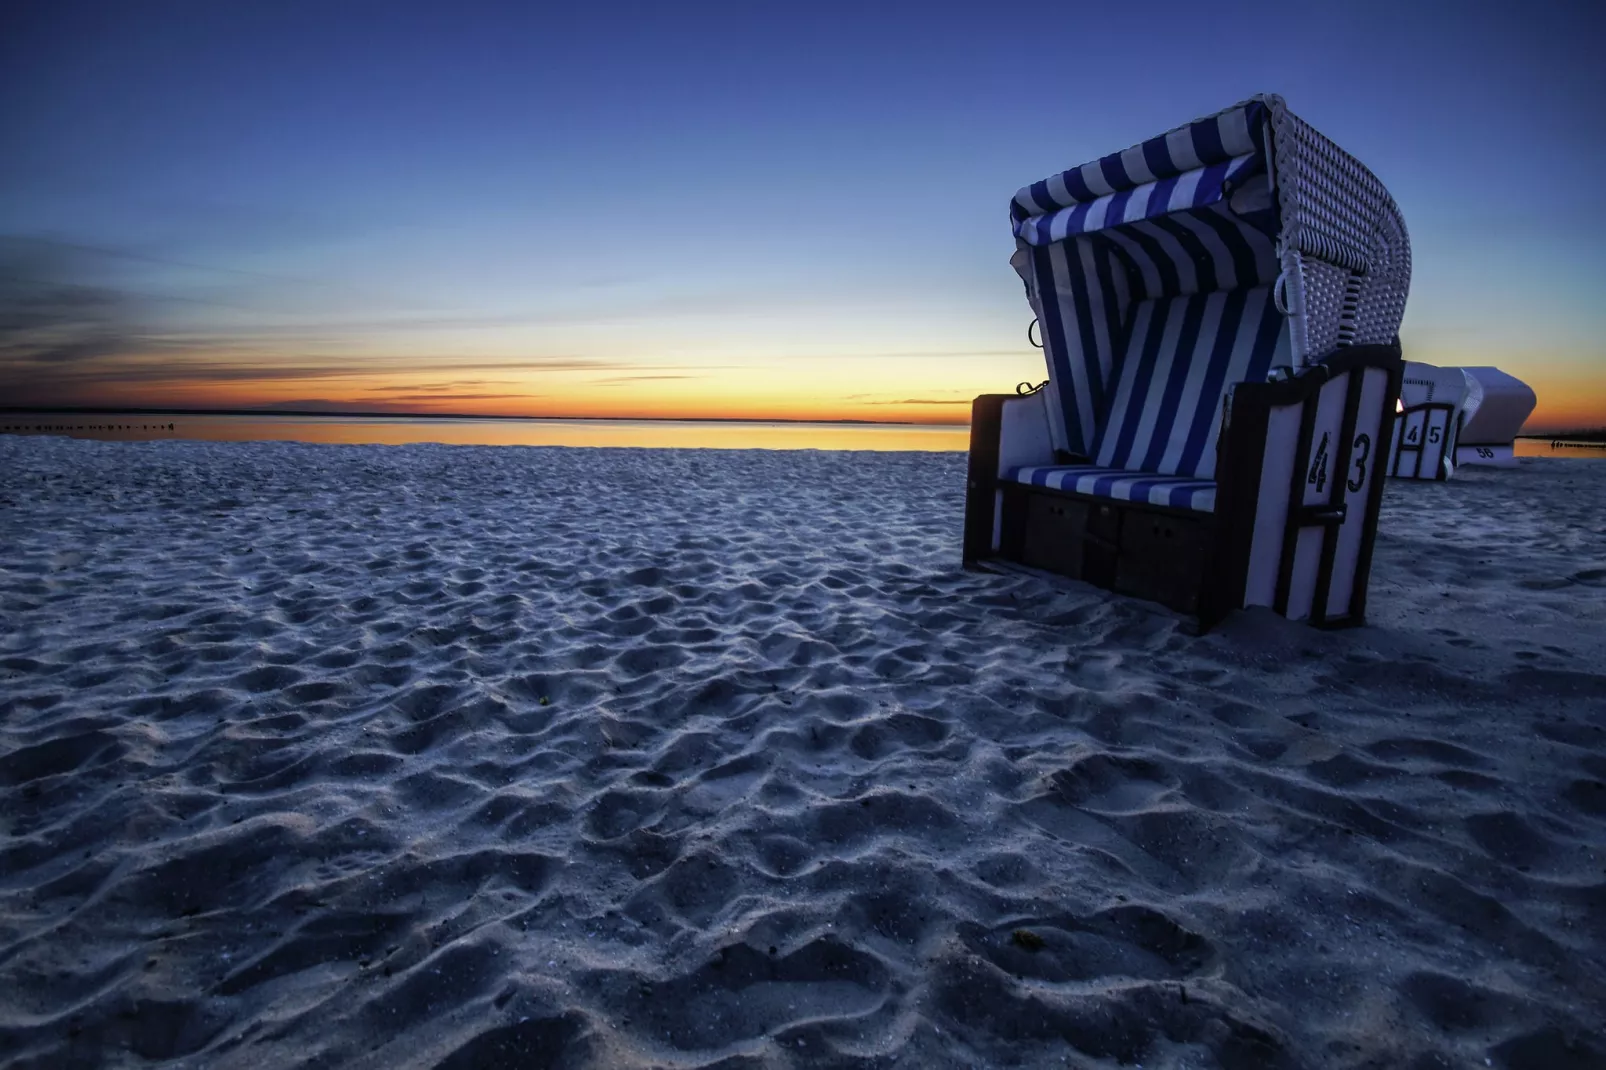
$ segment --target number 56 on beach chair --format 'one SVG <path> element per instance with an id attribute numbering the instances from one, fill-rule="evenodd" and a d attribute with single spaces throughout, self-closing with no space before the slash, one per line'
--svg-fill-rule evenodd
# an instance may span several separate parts
<path id="1" fill-rule="evenodd" d="M 1384 186 L 1361 164 L 1286 109 L 1277 96 L 1262 96 L 1019 190 L 1010 207 L 1017 248 L 1012 262 L 1025 284 L 1048 367 L 1048 382 L 1029 394 L 981 396 L 973 406 L 964 542 L 966 566 L 1046 570 L 1193 614 L 1205 629 L 1237 607 L 1264 605 L 1290 618 L 1329 626 L 1361 623 L 1402 366 L 1397 334 L 1408 291 L 1411 258 L 1404 222 Z"/>

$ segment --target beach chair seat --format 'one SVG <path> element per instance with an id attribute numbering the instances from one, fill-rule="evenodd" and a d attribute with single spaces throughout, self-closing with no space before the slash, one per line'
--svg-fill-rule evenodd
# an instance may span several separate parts
<path id="1" fill-rule="evenodd" d="M 1264 604 L 1289 617 L 1326 625 L 1360 624 L 1402 364 L 1397 335 L 1409 280 L 1409 246 L 1398 210 L 1371 172 L 1286 110 L 1280 98 L 1264 95 L 1019 190 L 1011 204 L 1015 256 L 1047 363 L 1048 381 L 1024 395 L 982 395 L 973 405 L 964 556 L 967 567 L 1041 569 L 1164 603 L 1209 626 L 1234 607 Z"/>
<path id="2" fill-rule="evenodd" d="M 1002 479 L 1019 484 L 1114 500 L 1208 513 L 1215 509 L 1216 482 L 1187 476 L 1169 475 L 1099 467 L 1094 465 L 1067 465 L 1063 466 L 1017 466 L 1004 471 Z"/>

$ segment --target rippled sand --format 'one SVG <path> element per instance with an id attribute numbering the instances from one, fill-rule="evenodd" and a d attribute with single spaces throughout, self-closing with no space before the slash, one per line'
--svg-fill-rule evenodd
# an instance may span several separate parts
<path id="1" fill-rule="evenodd" d="M 1200 640 L 1167 612 L 1077 586 L 959 571 L 962 455 L 114 443 L 0 437 L 0 1062 L 8 1066 L 719 1067 L 1594 1067 L 1606 1060 L 1606 462 L 1550 461 L 1388 489 L 1367 629 L 1328 634 L 1249 613 Z"/>

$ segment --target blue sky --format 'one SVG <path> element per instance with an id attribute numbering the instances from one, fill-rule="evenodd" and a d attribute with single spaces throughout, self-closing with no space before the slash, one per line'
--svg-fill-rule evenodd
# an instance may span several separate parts
<path id="1" fill-rule="evenodd" d="M 124 342 L 45 368 L 0 367 L 0 386 L 17 396 L 298 400 L 435 398 L 456 411 L 735 412 L 962 418 L 965 398 L 1036 375 L 1040 357 L 1023 343 L 1030 314 L 1009 264 L 1008 199 L 1020 185 L 1267 90 L 1370 165 L 1397 197 L 1411 230 L 1416 274 L 1403 335 L 1410 356 L 1442 363 L 1497 363 L 1539 386 L 1542 417 L 1606 424 L 1602 224 L 1593 204 L 1606 141 L 1606 83 L 1588 5 L 1163 4 L 1006 9 L 984 4 L 604 5 L 290 3 L 36 5 L 0 44 L 0 251 L 13 278 L 45 278 L 108 296 L 101 315 Z"/>

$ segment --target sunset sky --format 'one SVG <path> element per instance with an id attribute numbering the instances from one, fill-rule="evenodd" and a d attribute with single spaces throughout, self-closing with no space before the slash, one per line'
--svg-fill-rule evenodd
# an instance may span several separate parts
<path id="1" fill-rule="evenodd" d="M 1041 356 L 1024 341 L 1031 314 L 1011 267 L 1007 203 L 1018 186 L 1267 90 L 1366 162 L 1393 191 L 1411 229 L 1415 271 L 1403 336 L 1408 357 L 1440 364 L 1496 364 L 1535 385 L 1540 401 L 1530 431 L 1606 424 L 1606 232 L 1598 193 L 1606 159 L 1606 81 L 1594 5 L 1456 3 L 1037 5 L 910 3 L 575 4 L 333 3 L 39 3 L 7 16 L 0 61 L 0 404 L 329 408 L 533 415 L 700 416 L 964 422 L 972 396 L 1043 377 Z"/>

